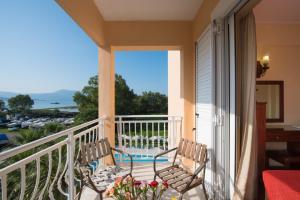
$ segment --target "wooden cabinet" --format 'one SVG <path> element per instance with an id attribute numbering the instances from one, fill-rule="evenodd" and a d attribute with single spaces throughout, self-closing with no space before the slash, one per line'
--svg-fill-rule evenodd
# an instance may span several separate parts
<path id="1" fill-rule="evenodd" d="M 298 130 L 294 128 L 287 126 L 286 127 L 282 126 L 283 127 L 271 128 L 267 128 L 266 131 L 266 141 L 269 142 L 300 142 L 300 132 L 299 128 Z"/>
<path id="2" fill-rule="evenodd" d="M 266 131 L 266 142 L 286 142 L 287 146 L 287 150 L 268 150 L 267 153 L 266 163 L 268 168 L 273 168 L 294 169 L 300 169 L 300 130 L 294 127 L 290 126 L 272 126 L 272 128 L 267 128 Z M 278 162 L 282 164 L 282 166 L 276 166 L 276 167 L 268 165 L 269 158 Z"/>
<path id="3" fill-rule="evenodd" d="M 266 152 L 266 103 L 257 102 L 256 105 L 256 118 L 257 138 L 257 160 L 258 180 L 258 199 L 260 200 L 264 199 L 264 187 L 262 177 L 262 173 L 265 168 Z"/>
<path id="4" fill-rule="evenodd" d="M 257 102 L 256 105 L 256 115 L 257 139 L 257 154 L 258 170 L 258 174 L 261 175 L 263 170 L 265 169 L 266 149 L 266 103 Z"/>

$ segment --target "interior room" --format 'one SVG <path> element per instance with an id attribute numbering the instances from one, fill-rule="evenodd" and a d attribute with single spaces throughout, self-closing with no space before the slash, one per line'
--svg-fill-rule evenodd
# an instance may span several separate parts
<path id="1" fill-rule="evenodd" d="M 300 14 L 297 5 L 299 2 L 291 0 L 284 1 L 262 0 L 254 9 L 254 13 L 256 20 L 257 56 L 257 77 L 256 96 L 257 102 L 266 102 L 266 159 L 265 163 L 267 168 L 282 168 L 287 169 L 300 167 L 300 152 L 299 148 L 300 122 L 300 96 L 299 89 L 300 81 L 299 77 L 300 73 L 300 69 L 299 65 L 300 59 Z M 270 3 L 273 3 L 271 8 Z"/>
<path id="2" fill-rule="evenodd" d="M 236 185 L 240 193 L 248 199 L 265 199 L 265 195 L 269 199 L 299 199 L 299 191 L 295 186 L 299 178 L 299 171 L 293 169 L 300 169 L 300 127 L 299 83 L 300 70 L 298 64 L 300 60 L 300 48 L 299 44 L 300 26 L 300 15 L 299 10 L 300 2 L 291 0 L 284 1 L 276 0 L 250 0 L 242 6 L 235 16 L 236 26 L 235 38 L 236 44 L 235 54 L 236 70 L 236 99 L 237 127 L 237 152 L 236 156 L 239 161 L 238 165 Z M 239 177 L 247 177 L 247 181 L 240 181 Z M 249 185 L 256 185 L 257 187 L 249 188 Z M 286 198 L 287 193 L 292 198 Z"/>

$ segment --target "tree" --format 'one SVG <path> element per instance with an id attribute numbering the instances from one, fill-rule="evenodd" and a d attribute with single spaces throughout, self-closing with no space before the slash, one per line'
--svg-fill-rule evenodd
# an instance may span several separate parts
<path id="1" fill-rule="evenodd" d="M 143 92 L 141 96 L 138 96 L 137 100 L 138 108 L 138 112 L 135 114 L 167 114 L 168 112 L 168 100 L 166 95 L 156 92 Z"/>
<path id="2" fill-rule="evenodd" d="M 5 108 L 5 102 L 4 101 L 0 99 L 0 111 L 3 111 Z"/>
<path id="3" fill-rule="evenodd" d="M 89 79 L 88 86 L 85 86 L 81 92 L 76 92 L 73 98 L 78 107 L 79 112 L 74 120 L 78 123 L 82 123 L 98 118 L 98 76 L 94 76 Z M 116 110 L 116 114 L 134 114 L 136 110 L 135 98 L 136 96 L 131 88 L 130 89 L 121 75 L 116 74 L 115 79 L 115 88 Z"/>
<path id="4" fill-rule="evenodd" d="M 167 114 L 168 110 L 167 100 L 167 96 L 163 94 L 156 92 L 145 92 L 140 96 L 136 95 L 133 90 L 129 87 L 124 79 L 121 75 L 115 74 L 115 111 L 117 115 L 143 114 Z M 85 86 L 81 92 L 76 92 L 73 98 L 78 108 L 79 112 L 75 118 L 76 123 L 81 123 L 89 121 L 98 118 L 98 76 L 94 76 L 90 78 L 87 86 Z"/>
<path id="5" fill-rule="evenodd" d="M 66 127 L 57 123 L 51 123 L 44 125 L 46 126 L 36 129 L 30 129 L 22 131 L 16 136 L 14 141 L 17 146 L 29 143 L 52 134 L 63 130 Z M 26 151 L 18 154 L 17 155 L 5 160 L 1 163 L 2 167 L 10 165 L 26 158 L 55 144 L 61 140 L 57 139 L 59 140 L 49 142 L 32 149 Z M 35 184 L 36 180 L 36 171 L 35 162 L 29 162 L 26 166 L 26 190 L 24 196 L 24 200 L 28 200 L 31 199 Z M 7 189 L 8 187 L 8 200 L 12 200 L 16 199 L 16 196 L 19 196 L 21 188 L 19 183 L 21 178 L 19 173 L 17 171 L 13 171 L 9 176 Z M 49 168 L 47 155 L 40 157 L 40 185 L 45 185 Z M 52 153 L 52 170 L 58 168 L 59 160 L 58 150 L 54 150 Z M 65 163 L 67 159 L 67 155 L 66 148 L 61 148 L 62 163 Z M 54 189 L 55 199 L 64 199 L 62 198 L 58 198 L 60 194 Z M 48 194 L 46 190 L 42 199 L 47 199 L 46 195 Z"/>
<path id="6" fill-rule="evenodd" d="M 31 129 L 31 128 L 20 132 L 16 137 L 15 140 L 16 145 L 21 145 L 26 144 L 30 142 L 34 141 L 47 136 L 61 131 L 65 129 L 65 126 L 61 124 L 57 123 L 51 123 L 47 124 L 43 127 L 35 129 Z"/>
<path id="7" fill-rule="evenodd" d="M 136 112 L 137 107 L 136 106 L 136 96 L 133 90 L 129 88 L 129 87 L 126 82 L 122 77 L 121 75 L 116 74 L 115 79 L 115 107 L 116 111 L 115 111 L 117 115 L 122 115 L 135 114 Z"/>
<path id="8" fill-rule="evenodd" d="M 34 102 L 29 95 L 17 95 L 17 96 L 10 98 L 8 101 L 9 106 L 12 112 L 15 113 L 26 114 L 31 109 L 34 104 Z"/>
<path id="9" fill-rule="evenodd" d="M 83 88 L 81 92 L 76 92 L 73 98 L 75 103 L 76 103 L 78 108 L 79 112 L 75 118 L 76 123 L 81 123 L 89 121 L 97 118 L 98 116 L 98 75 L 91 77 L 89 81 L 88 80 L 88 85 Z"/>

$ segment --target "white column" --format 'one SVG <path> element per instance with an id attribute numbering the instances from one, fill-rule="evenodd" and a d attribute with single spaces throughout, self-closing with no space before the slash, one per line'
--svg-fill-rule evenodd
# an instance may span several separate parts
<path id="1" fill-rule="evenodd" d="M 184 105 L 183 103 L 181 81 L 182 80 L 181 75 L 182 75 L 181 70 L 181 54 L 180 50 L 172 50 L 168 51 L 168 115 L 171 116 L 183 116 Z M 179 130 L 179 128 L 180 124 L 175 122 L 176 121 L 172 121 L 172 123 L 169 123 L 168 130 L 168 140 L 169 148 L 175 147 L 178 143 L 181 136 Z M 169 120 L 173 120 L 175 118 L 169 118 Z M 177 135 L 173 134 L 177 133 Z"/>

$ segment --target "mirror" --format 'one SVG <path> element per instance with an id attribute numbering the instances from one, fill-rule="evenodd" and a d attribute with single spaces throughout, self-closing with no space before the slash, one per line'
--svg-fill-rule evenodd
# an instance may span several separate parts
<path id="1" fill-rule="evenodd" d="M 284 82 L 282 81 L 257 81 L 256 84 L 256 101 L 259 102 L 266 102 L 266 117 L 267 122 L 284 122 Z"/>

